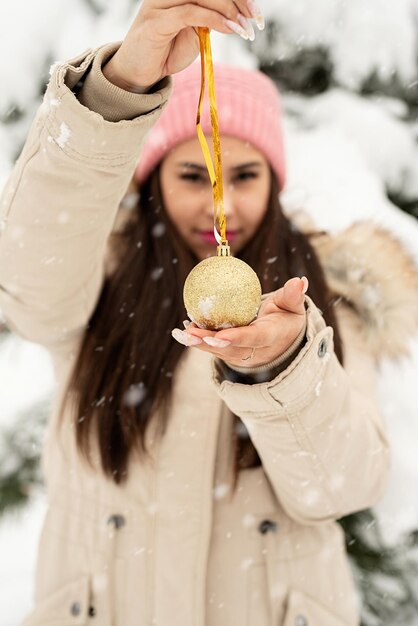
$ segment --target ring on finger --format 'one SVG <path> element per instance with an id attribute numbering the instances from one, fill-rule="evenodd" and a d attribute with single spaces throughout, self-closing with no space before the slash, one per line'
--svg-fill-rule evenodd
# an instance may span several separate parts
<path id="1" fill-rule="evenodd" d="M 251 360 L 254 356 L 256 348 L 254 347 L 253 347 L 250 355 L 241 359 L 243 361 Z"/>

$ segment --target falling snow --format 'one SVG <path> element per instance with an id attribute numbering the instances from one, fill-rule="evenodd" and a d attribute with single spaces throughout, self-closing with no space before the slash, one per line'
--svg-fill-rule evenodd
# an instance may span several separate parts
<path id="1" fill-rule="evenodd" d="M 55 142 L 63 149 L 66 145 L 71 135 L 71 132 L 67 125 L 63 122 L 62 122 L 60 126 L 60 131 L 59 136 L 55 138 Z"/>
<path id="2" fill-rule="evenodd" d="M 164 272 L 164 268 L 162 267 L 157 267 L 152 270 L 150 275 L 152 280 L 154 281 L 158 281 L 162 276 Z"/>
<path id="3" fill-rule="evenodd" d="M 213 490 L 213 495 L 215 500 L 221 500 L 226 497 L 230 490 L 230 485 L 225 483 L 221 483 L 221 484 L 216 485 Z"/>
<path id="4" fill-rule="evenodd" d="M 242 524 L 244 528 L 251 528 L 255 527 L 256 521 L 256 520 L 255 516 L 249 513 L 242 518 Z"/>
<path id="5" fill-rule="evenodd" d="M 133 192 L 126 194 L 123 198 L 120 204 L 120 207 L 129 211 L 136 209 L 139 199 L 139 194 L 134 192 Z"/>
<path id="6" fill-rule="evenodd" d="M 141 382 L 135 385 L 131 385 L 124 395 L 123 401 L 126 406 L 133 407 L 139 406 L 143 401 L 146 397 L 147 393 L 144 383 Z"/>
<path id="7" fill-rule="evenodd" d="M 62 224 L 66 224 L 69 222 L 70 218 L 70 214 L 66 211 L 61 211 L 58 215 L 57 219 L 58 223 Z"/>
<path id="8" fill-rule="evenodd" d="M 213 295 L 200 299 L 199 304 L 199 309 L 202 315 L 205 317 L 209 318 L 212 311 L 215 305 L 216 299 L 216 295 Z"/>
<path id="9" fill-rule="evenodd" d="M 57 70 L 61 63 L 62 62 L 57 61 L 53 63 L 52 63 L 49 69 L 49 76 L 52 76 L 55 71 L 56 70 Z"/>
<path id="10" fill-rule="evenodd" d="M 253 559 L 251 558 L 246 558 L 241 561 L 240 568 L 243 572 L 244 571 L 248 570 L 251 566 L 253 562 Z"/>
<path id="11" fill-rule="evenodd" d="M 161 222 L 155 224 L 152 229 L 152 235 L 157 238 L 161 237 L 165 233 L 166 229 L 166 225 Z"/>

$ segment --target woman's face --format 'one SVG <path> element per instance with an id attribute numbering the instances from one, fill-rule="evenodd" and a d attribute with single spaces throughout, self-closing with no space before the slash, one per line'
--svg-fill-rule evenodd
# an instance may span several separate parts
<path id="1" fill-rule="evenodd" d="M 178 145 L 162 161 L 160 172 L 161 189 L 166 212 L 181 236 L 200 260 L 215 254 L 216 243 L 213 232 L 213 196 L 212 187 L 198 139 L 194 138 Z M 232 253 L 236 253 L 252 238 L 265 214 L 270 192 L 271 176 L 268 162 L 262 154 L 248 143 L 233 137 L 223 136 L 222 141 L 222 163 L 225 211 L 227 222 L 227 236 Z"/>

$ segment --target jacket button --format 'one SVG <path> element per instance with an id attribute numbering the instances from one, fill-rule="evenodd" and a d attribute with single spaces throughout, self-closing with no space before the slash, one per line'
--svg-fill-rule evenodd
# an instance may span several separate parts
<path id="1" fill-rule="evenodd" d="M 96 609 L 92 606 L 90 606 L 88 612 L 89 617 L 94 617 L 96 614 Z"/>
<path id="2" fill-rule="evenodd" d="M 259 525 L 258 529 L 261 534 L 265 534 L 270 531 L 275 532 L 277 531 L 277 523 L 271 520 L 266 519 L 262 521 Z"/>
<path id="3" fill-rule="evenodd" d="M 308 621 L 305 616 L 301 615 L 297 615 L 295 621 L 295 626 L 308 626 Z"/>
<path id="4" fill-rule="evenodd" d="M 117 529 L 121 528 L 125 525 L 126 521 L 124 516 L 119 514 L 112 514 L 107 520 L 107 524 L 112 525 Z"/>
<path id="5" fill-rule="evenodd" d="M 326 339 L 322 339 L 319 344 L 318 349 L 318 356 L 321 358 L 323 358 L 327 352 L 327 343 Z"/>
<path id="6" fill-rule="evenodd" d="M 76 616 L 80 615 L 81 611 L 81 605 L 79 602 L 75 602 L 71 605 L 70 610 L 71 615 Z"/>

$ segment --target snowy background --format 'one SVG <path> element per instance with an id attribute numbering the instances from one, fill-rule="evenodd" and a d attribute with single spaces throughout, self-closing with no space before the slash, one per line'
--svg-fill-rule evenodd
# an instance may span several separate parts
<path id="1" fill-rule="evenodd" d="M 288 211 L 304 207 L 320 228 L 337 231 L 360 219 L 369 218 L 395 232 L 418 262 L 418 61 L 418 0 L 258 0 L 267 20 L 267 28 L 250 44 L 235 36 L 212 35 L 215 60 L 227 59 L 243 66 L 260 66 L 277 81 L 283 94 L 289 171 L 283 202 Z M 87 48 L 122 38 L 139 5 L 131 0 L 31 0 L 1 1 L 0 10 L 0 182 L 1 189 L 22 144 L 48 78 L 49 66 L 56 61 L 68 59 Z M 418 372 L 418 338 L 411 339 L 411 358 L 396 364 L 384 363 L 380 374 L 380 396 L 393 448 L 393 470 L 388 492 L 375 511 L 386 546 L 397 548 L 409 534 L 418 532 L 418 411 L 414 393 Z M 48 356 L 42 349 L 3 331 L 0 324 L 0 482 L 19 466 L 19 452 L 37 455 L 42 444 L 43 416 L 53 391 L 53 377 Z M 0 515 L 0 626 L 16 626 L 31 606 L 36 548 L 45 507 L 43 487 L 28 483 L 28 501 L 24 506 Z M 418 614 L 411 610 L 406 621 L 396 620 L 397 625 L 417 626 Z M 16 447 L 16 429 L 25 439 Z M 382 624 L 370 617 L 368 624 Z"/>

